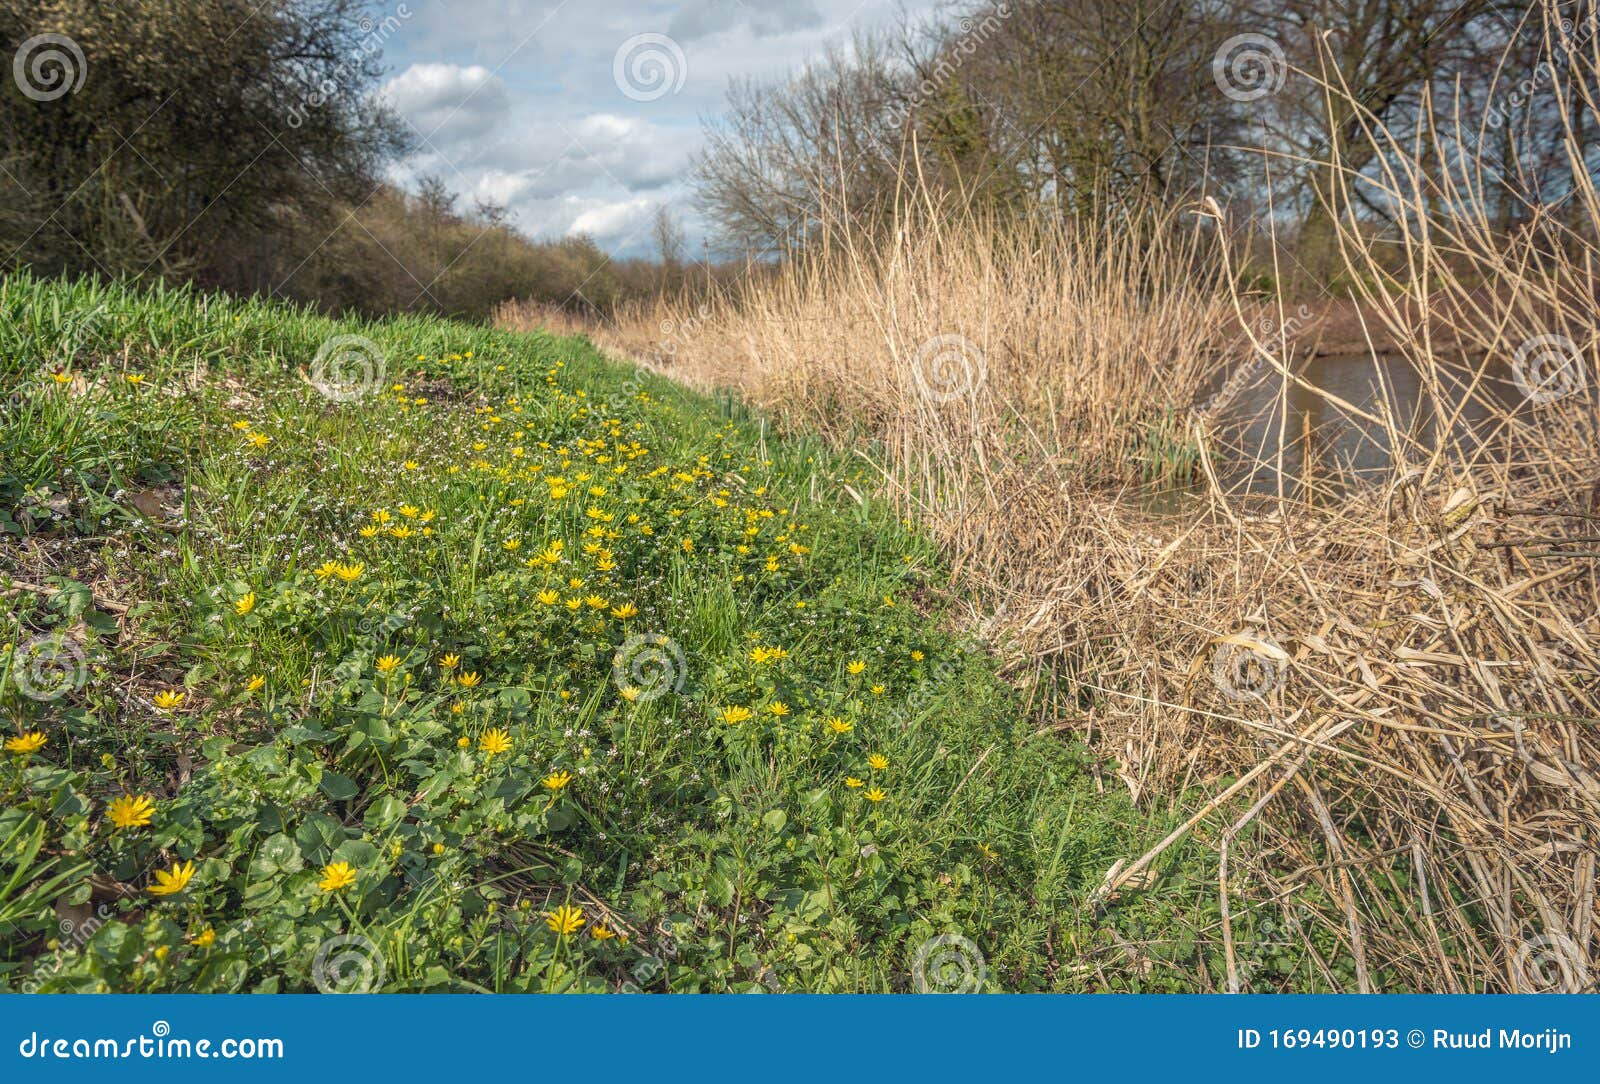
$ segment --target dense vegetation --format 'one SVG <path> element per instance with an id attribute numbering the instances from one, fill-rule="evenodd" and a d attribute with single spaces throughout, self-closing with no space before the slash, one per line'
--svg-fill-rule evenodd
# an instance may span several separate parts
<path id="1" fill-rule="evenodd" d="M 587 343 L 416 318 L 367 325 L 184 292 L 145 293 L 11 277 L 0 286 L 6 401 L 0 420 L 0 708 L 6 739 L 0 762 L 0 908 L 5 986 L 41 990 L 294 990 L 378 982 L 390 990 L 889 990 L 942 982 L 1021 990 L 1170 985 L 1148 961 L 1187 955 L 1172 912 L 1194 903 L 1184 880 L 1086 907 L 1107 869 L 1163 834 L 1114 792 L 1099 794 L 1073 746 L 1031 727 L 981 651 L 941 630 L 940 576 L 927 542 L 857 491 L 865 482 L 812 443 L 772 440 L 736 410 L 602 360 Z M 1099 952 L 1165 930 L 1142 969 L 1097 973 Z M 330 338 L 383 365 L 337 369 L 314 357 Z"/>

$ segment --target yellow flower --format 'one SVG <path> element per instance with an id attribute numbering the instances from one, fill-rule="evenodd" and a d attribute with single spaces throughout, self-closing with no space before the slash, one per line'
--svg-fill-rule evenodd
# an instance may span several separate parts
<path id="1" fill-rule="evenodd" d="M 589 595 L 584 598 L 584 603 L 593 609 L 597 610 L 606 608 L 607 602 L 603 597 L 596 595 Z"/>
<path id="2" fill-rule="evenodd" d="M 5 743 L 5 747 L 8 752 L 22 756 L 28 756 L 36 752 L 46 744 L 46 737 L 42 731 L 33 731 L 8 739 Z"/>
<path id="3" fill-rule="evenodd" d="M 565 936 L 575 933 L 586 923 L 581 908 L 569 905 L 564 905 L 551 912 L 546 912 L 546 923 L 549 929 L 561 936 Z"/>
<path id="4" fill-rule="evenodd" d="M 439 660 L 439 664 L 442 669 L 448 671 L 455 669 L 459 665 L 460 659 L 458 654 L 452 653 L 448 653 Z"/>
<path id="5" fill-rule="evenodd" d="M 619 688 L 619 695 L 626 701 L 630 703 L 635 702 L 641 694 L 641 690 L 635 687 L 629 686 Z"/>
<path id="6" fill-rule="evenodd" d="M 880 754 L 870 754 L 868 758 L 869 765 L 873 770 L 880 771 L 886 770 L 889 766 L 889 762 L 888 758 Z"/>
<path id="7" fill-rule="evenodd" d="M 720 717 L 723 722 L 730 725 L 736 725 L 748 720 L 753 716 L 749 708 L 741 706 L 731 706 L 723 709 L 720 713 Z"/>
<path id="8" fill-rule="evenodd" d="M 503 548 L 509 552 L 514 552 L 521 547 L 521 539 L 508 539 L 502 543 Z"/>
<path id="9" fill-rule="evenodd" d="M 779 701 L 775 701 L 768 706 L 766 710 L 776 717 L 780 718 L 789 715 L 791 710 L 785 702 Z"/>
<path id="10" fill-rule="evenodd" d="M 150 825 L 155 807 L 150 798 L 144 795 L 134 796 L 125 794 L 108 804 L 108 814 L 116 828 L 121 829 L 146 826 Z"/>
<path id="11" fill-rule="evenodd" d="M 610 611 L 612 616 L 619 619 L 627 619 L 635 616 L 638 612 L 637 607 L 630 602 L 614 608 Z"/>
<path id="12" fill-rule="evenodd" d="M 913 650 L 910 654 L 911 659 L 914 661 L 922 661 L 925 657 L 924 653 L 920 650 Z"/>
<path id="13" fill-rule="evenodd" d="M 886 686 L 879 684 L 871 686 L 870 693 L 875 696 L 882 696 L 886 690 Z"/>
<path id="14" fill-rule="evenodd" d="M 154 696 L 153 701 L 156 707 L 162 710 L 172 710 L 181 705 L 187 695 L 183 692 L 175 690 L 164 690 Z"/>
<path id="15" fill-rule="evenodd" d="M 337 562 L 327 561 L 314 570 L 315 575 L 320 579 L 326 579 L 335 574 L 340 566 Z"/>
<path id="16" fill-rule="evenodd" d="M 479 749 L 491 757 L 498 754 L 508 752 L 511 748 L 512 743 L 507 730 L 500 728 L 487 730 L 480 738 Z"/>
<path id="17" fill-rule="evenodd" d="M 347 583 L 352 582 L 360 578 L 364 571 L 364 563 L 336 563 L 332 570 L 333 574 L 341 580 Z"/>
<path id="18" fill-rule="evenodd" d="M 358 533 L 362 538 L 369 539 L 376 537 L 378 533 L 378 528 L 371 525 L 365 525 L 359 529 Z"/>
<path id="19" fill-rule="evenodd" d="M 235 613 L 239 616 L 243 616 L 248 614 L 253 610 L 256 600 L 256 595 L 252 590 L 234 602 L 234 607 Z"/>
<path id="20" fill-rule="evenodd" d="M 137 386 L 143 383 L 146 378 L 141 374 L 126 374 L 125 378 L 128 383 L 132 385 Z"/>
<path id="21" fill-rule="evenodd" d="M 156 884 L 149 886 L 150 893 L 159 896 L 169 896 L 183 891 L 194 876 L 195 868 L 192 861 L 174 864 L 169 870 L 155 872 Z"/>
<path id="22" fill-rule="evenodd" d="M 383 509 L 379 509 L 374 511 L 370 514 L 372 519 L 379 524 L 385 524 L 391 521 L 392 517 L 388 511 Z"/>
<path id="23" fill-rule="evenodd" d="M 865 670 L 866 664 L 860 660 L 851 660 L 846 667 L 848 673 L 852 675 L 859 675 Z"/>
<path id="24" fill-rule="evenodd" d="M 617 935 L 602 923 L 598 923 L 591 927 L 591 936 L 598 941 L 605 941 L 613 938 Z"/>
<path id="25" fill-rule="evenodd" d="M 541 781 L 542 785 L 553 792 L 558 792 L 565 788 L 571 781 L 571 774 L 565 771 L 559 771 L 550 774 Z"/>
<path id="26" fill-rule="evenodd" d="M 325 892 L 334 892 L 354 885 L 356 881 L 356 873 L 348 862 L 337 862 L 325 866 L 322 871 L 322 878 L 319 882 L 319 888 Z"/>
<path id="27" fill-rule="evenodd" d="M 824 720 L 824 725 L 831 731 L 836 734 L 844 734 L 853 730 L 853 724 L 836 716 L 830 716 Z"/>
<path id="28" fill-rule="evenodd" d="M 408 504 L 402 504 L 398 509 L 399 514 L 407 518 L 415 518 L 420 514 L 420 509 L 416 506 Z"/>
<path id="29" fill-rule="evenodd" d="M 209 926 L 194 937 L 190 939 L 190 944 L 203 949 L 207 949 L 213 946 L 216 940 L 216 935 L 214 929 Z"/>
<path id="30" fill-rule="evenodd" d="M 861 779 L 854 777 L 847 777 L 845 781 L 846 786 L 850 788 L 859 788 L 865 785 Z"/>
<path id="31" fill-rule="evenodd" d="M 413 536 L 414 532 L 409 526 L 398 526 L 389 529 L 389 534 L 394 538 L 398 540 L 406 540 Z"/>
<path id="32" fill-rule="evenodd" d="M 261 433 L 252 432 L 246 435 L 247 442 L 258 449 L 266 447 L 271 441 L 270 437 Z"/>
<path id="33" fill-rule="evenodd" d="M 560 599 L 559 593 L 553 589 L 545 588 L 536 596 L 538 601 L 542 604 L 547 606 L 556 604 Z"/>
<path id="34" fill-rule="evenodd" d="M 413 460 L 408 460 L 403 463 L 403 469 L 410 471 L 419 469 L 419 464 Z"/>
<path id="35" fill-rule="evenodd" d="M 880 788 L 874 787 L 867 791 L 865 797 L 870 801 L 875 802 L 881 802 L 886 797 L 886 793 Z"/>
<path id="36" fill-rule="evenodd" d="M 391 655 L 386 655 L 379 658 L 375 663 L 375 669 L 380 673 L 388 674 L 399 668 L 401 664 L 401 660 L 397 656 Z"/>
<path id="37" fill-rule="evenodd" d="M 481 683 L 481 676 L 476 672 L 465 672 L 458 675 L 456 678 L 457 683 L 464 688 L 473 688 L 477 686 Z"/>
<path id="38" fill-rule="evenodd" d="M 246 693 L 254 693 L 259 691 L 265 686 L 265 679 L 263 675 L 257 674 L 251 676 L 246 686 Z"/>

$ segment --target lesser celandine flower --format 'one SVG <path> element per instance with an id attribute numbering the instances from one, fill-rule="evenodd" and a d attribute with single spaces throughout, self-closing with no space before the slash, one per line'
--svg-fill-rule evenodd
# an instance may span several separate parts
<path id="1" fill-rule="evenodd" d="M 190 944 L 203 949 L 207 949 L 213 946 L 216 940 L 216 934 L 212 927 L 208 926 L 194 937 L 190 939 Z"/>
<path id="2" fill-rule="evenodd" d="M 641 694 L 641 690 L 635 687 L 629 686 L 619 688 L 619 695 L 626 701 L 631 703 L 636 701 Z"/>
<path id="3" fill-rule="evenodd" d="M 155 876 L 156 883 L 150 886 L 148 890 L 152 894 L 158 896 L 174 895 L 183 891 L 194 876 L 195 868 L 192 860 L 172 865 L 168 870 L 156 871 Z"/>
<path id="4" fill-rule="evenodd" d="M 830 716 L 824 720 L 824 724 L 832 733 L 841 735 L 853 731 L 853 724 L 836 716 Z"/>
<path id="5" fill-rule="evenodd" d="M 747 721 L 753 716 L 749 708 L 735 705 L 721 709 L 720 720 L 729 725 L 735 725 Z"/>
<path id="6" fill-rule="evenodd" d="M 446 671 L 454 670 L 460 664 L 460 658 L 458 654 L 452 653 L 444 655 L 439 661 L 440 668 Z"/>
<path id="7" fill-rule="evenodd" d="M 245 690 L 249 693 L 254 693 L 259 691 L 265 686 L 265 679 L 263 675 L 257 674 L 250 677 Z"/>
<path id="8" fill-rule="evenodd" d="M 9 739 L 4 743 L 7 751 L 20 756 L 29 756 L 41 749 L 46 743 L 46 737 L 42 731 L 32 731 Z"/>
<path id="9" fill-rule="evenodd" d="M 356 874 L 352 866 L 346 862 L 338 862 L 327 865 L 323 868 L 319 888 L 325 892 L 334 892 L 350 887 L 356 883 Z"/>
<path id="10" fill-rule="evenodd" d="M 541 781 L 542 785 L 553 792 L 558 792 L 565 788 L 571 781 L 571 774 L 565 771 L 559 771 L 550 774 Z"/>
<path id="11" fill-rule="evenodd" d="M 566 936 L 576 932 L 586 923 L 581 908 L 570 905 L 564 905 L 550 912 L 546 912 L 546 924 L 550 930 L 562 936 Z"/>
<path id="12" fill-rule="evenodd" d="M 456 680 L 459 685 L 464 688 L 473 688 L 481 683 L 481 676 L 476 672 L 466 672 L 457 676 Z"/>
<path id="13" fill-rule="evenodd" d="M 845 781 L 845 785 L 850 788 L 859 788 L 865 785 L 863 781 L 855 777 L 847 777 Z"/>
<path id="14" fill-rule="evenodd" d="M 775 701 L 766 708 L 772 715 L 780 718 L 789 715 L 791 710 L 785 702 L 781 701 Z"/>
<path id="15" fill-rule="evenodd" d="M 868 758 L 869 767 L 877 771 L 882 771 L 887 769 L 889 765 L 888 758 L 880 754 L 870 754 Z"/>
<path id="16" fill-rule="evenodd" d="M 495 755 L 507 752 L 511 749 L 512 745 L 508 731 L 500 728 L 487 730 L 480 738 L 479 749 L 491 757 Z"/>
<path id="17" fill-rule="evenodd" d="M 865 669 L 865 665 L 864 661 L 858 660 L 851 660 L 846 667 L 848 673 L 852 675 L 860 675 Z"/>
<path id="18" fill-rule="evenodd" d="M 875 787 L 868 790 L 865 795 L 868 800 L 875 803 L 880 802 L 886 798 L 886 793 L 880 788 Z"/>
<path id="19" fill-rule="evenodd" d="M 401 665 L 401 661 L 397 656 L 391 655 L 386 655 L 379 658 L 375 663 L 375 668 L 378 672 L 386 674 L 395 670 Z"/>
<path id="20" fill-rule="evenodd" d="M 125 794 L 110 802 L 108 806 L 108 814 L 114 826 L 119 829 L 148 826 L 151 822 L 155 806 L 150 798 L 144 795 L 134 796 Z"/>
<path id="21" fill-rule="evenodd" d="M 186 697 L 186 693 L 176 690 L 164 690 L 153 697 L 153 702 L 157 708 L 167 711 L 174 710 L 182 704 Z"/>
<path id="22" fill-rule="evenodd" d="M 234 607 L 235 613 L 239 616 L 243 616 L 249 614 L 254 608 L 256 601 L 256 594 L 252 591 L 247 593 L 234 602 Z"/>
<path id="23" fill-rule="evenodd" d="M 591 937 L 598 941 L 605 941 L 613 938 L 617 935 L 602 923 L 597 923 L 591 927 Z"/>

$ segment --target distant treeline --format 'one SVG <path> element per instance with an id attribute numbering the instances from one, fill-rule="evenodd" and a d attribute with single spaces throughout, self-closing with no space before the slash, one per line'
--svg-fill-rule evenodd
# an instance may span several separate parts
<path id="1" fill-rule="evenodd" d="M 506 297 L 531 298 L 575 310 L 607 312 L 621 300 L 679 286 L 691 274 L 674 257 L 660 262 L 612 260 L 586 237 L 536 243 L 517 231 L 501 207 L 461 207 L 439 182 L 408 194 L 383 181 L 383 169 L 411 146 L 411 132 L 373 95 L 383 76 L 382 46 L 398 25 L 354 0 L 0 0 L 0 56 L 17 66 L 0 77 L 0 269 L 27 266 L 40 273 L 149 277 L 379 313 L 416 309 L 481 319 Z"/>
<path id="2" fill-rule="evenodd" d="M 1354 168 L 1373 180 L 1350 193 L 1372 230 L 1392 229 L 1397 213 L 1385 173 L 1423 169 L 1444 203 L 1473 188 L 1489 228 L 1508 232 L 1556 208 L 1577 222 L 1582 209 L 1560 205 L 1572 191 L 1569 147 L 1586 147 L 1583 169 L 1600 170 L 1600 135 L 1589 109 L 1551 88 L 1570 84 L 1561 70 L 1597 47 L 1596 0 L 1562 0 L 1542 8 L 1536 0 L 964 0 L 932 18 L 906 17 L 898 26 L 841 43 L 788 79 L 735 84 L 698 167 L 698 187 L 705 212 L 733 245 L 792 249 L 847 216 L 852 226 L 892 219 L 910 169 L 920 190 L 943 191 L 992 209 L 1104 216 L 1120 206 L 1191 202 L 1209 195 L 1231 211 L 1230 219 L 1269 226 L 1295 247 L 1299 266 L 1342 266 L 1331 246 L 1330 187 Z M 1484 186 L 1483 177 L 1507 178 L 1510 185 Z"/>

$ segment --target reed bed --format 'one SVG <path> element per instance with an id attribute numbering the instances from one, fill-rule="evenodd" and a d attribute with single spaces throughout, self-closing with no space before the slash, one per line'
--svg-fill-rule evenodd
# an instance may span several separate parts
<path id="1" fill-rule="evenodd" d="M 1323 193 L 1358 301 L 1353 310 L 1366 345 L 1417 375 L 1420 402 L 1443 424 L 1418 429 L 1382 389 L 1370 403 L 1349 403 L 1302 376 L 1283 303 L 1242 296 L 1225 212 L 1208 201 L 1178 211 L 1020 224 L 945 205 L 914 184 L 885 229 L 857 230 L 846 216 L 778 270 L 708 300 L 660 301 L 596 332 L 601 342 L 696 386 L 732 388 L 789 424 L 813 427 L 882 465 L 883 485 L 940 540 L 972 609 L 1045 728 L 1079 735 L 1100 752 L 1107 779 L 1149 806 L 1179 804 L 1189 816 L 1165 844 L 1107 870 L 1101 899 L 1136 890 L 1164 870 L 1171 843 L 1201 837 L 1218 850 L 1219 967 L 1192 976 L 1200 988 L 1464 991 L 1593 990 L 1600 979 L 1596 901 L 1600 787 L 1600 419 L 1595 408 L 1600 198 L 1581 167 L 1560 216 L 1533 203 L 1512 236 L 1489 228 L 1485 170 L 1432 173 L 1418 163 L 1458 158 L 1465 134 L 1459 121 L 1399 140 L 1371 125 L 1381 167 L 1358 172 L 1334 160 Z M 1322 396 L 1390 449 L 1392 467 L 1380 481 L 1335 477 L 1249 494 L 1230 483 L 1245 456 L 1269 465 L 1284 449 L 1242 449 L 1212 401 L 1236 372 Z M 1363 184 L 1399 208 L 1397 230 L 1378 237 L 1351 208 Z M 1295 963 L 1264 974 L 1260 933 L 1266 920 L 1291 936 Z M 1594 108 L 1595 57 L 1567 55 L 1575 107 Z M 1526 399 L 1510 407 L 1485 396 L 1488 373 L 1519 372 Z M 1153 483 L 1184 486 L 1185 500 L 1158 512 L 1142 497 Z M 1475 399 L 1489 418 L 1470 442 L 1453 423 Z"/>

